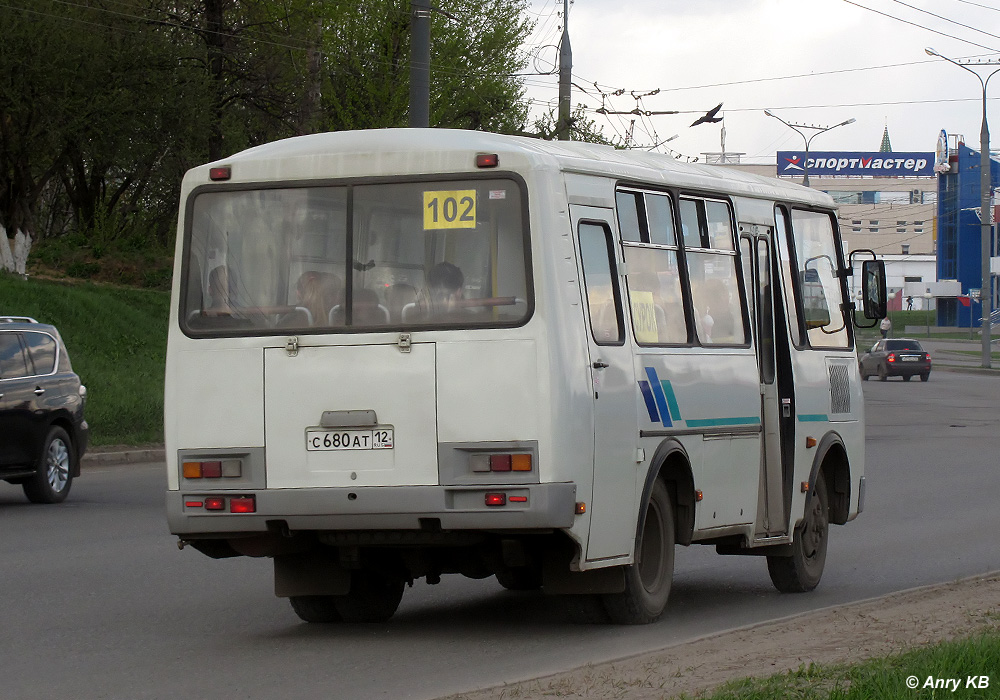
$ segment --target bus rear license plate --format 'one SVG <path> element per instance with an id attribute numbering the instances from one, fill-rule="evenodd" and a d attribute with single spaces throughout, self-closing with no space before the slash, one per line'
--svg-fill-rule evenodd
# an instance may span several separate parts
<path id="1" fill-rule="evenodd" d="M 306 431 L 306 446 L 308 451 L 366 450 L 373 449 L 394 449 L 394 431 L 390 428 L 378 428 L 374 429 L 311 430 Z"/>

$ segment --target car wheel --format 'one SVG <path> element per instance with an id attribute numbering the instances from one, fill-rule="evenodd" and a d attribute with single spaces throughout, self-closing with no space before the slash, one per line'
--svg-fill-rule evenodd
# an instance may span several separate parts
<path id="1" fill-rule="evenodd" d="M 58 503 L 65 500 L 71 488 L 75 463 L 75 455 L 70 437 L 63 428 L 54 425 L 49 431 L 43 444 L 35 474 L 23 483 L 22 487 L 27 498 L 34 503 Z"/>
<path id="2" fill-rule="evenodd" d="M 929 373 L 924 373 L 920 375 L 920 378 L 922 382 L 927 382 L 929 379 Z"/>
<path id="3" fill-rule="evenodd" d="M 880 365 L 878 369 L 878 376 L 879 380 L 883 382 L 887 381 L 888 375 L 886 367 L 884 365 Z"/>
<path id="4" fill-rule="evenodd" d="M 815 492 L 802 522 L 796 529 L 791 556 L 767 556 L 768 571 L 773 584 L 777 590 L 784 593 L 805 592 L 812 590 L 818 585 L 824 569 L 828 543 L 829 525 L 828 499 L 825 479 L 822 473 L 818 473 Z"/>

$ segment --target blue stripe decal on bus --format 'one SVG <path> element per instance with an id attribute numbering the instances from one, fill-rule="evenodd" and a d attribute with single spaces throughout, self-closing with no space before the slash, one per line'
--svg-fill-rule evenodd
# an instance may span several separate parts
<path id="1" fill-rule="evenodd" d="M 681 421 L 681 415 L 678 403 L 669 380 L 661 380 L 661 385 L 665 394 L 666 399 L 669 406 L 670 414 L 674 421 Z"/>
<path id="2" fill-rule="evenodd" d="M 646 406 L 647 411 L 652 422 L 659 422 L 659 417 L 652 393 L 648 382 L 644 380 L 640 380 L 638 383 Z"/>
<path id="3" fill-rule="evenodd" d="M 654 368 L 646 366 L 645 371 L 648 378 L 652 392 L 664 426 L 671 428 L 672 424 L 669 411 L 663 389 Z"/>
<path id="4" fill-rule="evenodd" d="M 800 414 L 797 419 L 801 422 L 827 422 L 830 420 L 828 415 L 824 414 Z"/>
<path id="5" fill-rule="evenodd" d="M 760 419 L 754 415 L 750 417 L 738 417 L 728 418 L 687 420 L 686 425 L 690 427 L 714 427 L 744 425 L 760 425 Z"/>

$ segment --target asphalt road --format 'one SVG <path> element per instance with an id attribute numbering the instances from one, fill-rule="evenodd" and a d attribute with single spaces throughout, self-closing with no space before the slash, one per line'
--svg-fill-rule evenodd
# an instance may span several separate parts
<path id="1" fill-rule="evenodd" d="M 474 581 L 448 576 L 436 587 L 420 582 L 406 592 L 399 612 L 389 624 L 316 626 L 300 623 L 284 600 L 273 597 L 270 561 L 243 559 L 213 561 L 191 550 L 179 551 L 164 522 L 162 464 L 90 468 L 75 485 L 69 501 L 57 506 L 29 506 L 18 488 L 0 482 L 0 696 L 8 700 L 52 698 L 430 698 L 651 650 L 722 630 L 918 586 L 1000 570 L 1000 511 L 995 506 L 996 455 L 1000 453 L 997 412 L 1000 401 L 1000 377 L 935 371 L 929 383 L 893 381 L 865 383 L 869 419 L 867 508 L 858 521 L 833 529 L 825 576 L 818 590 L 806 595 L 780 595 L 771 587 L 762 559 L 719 556 L 710 548 L 679 549 L 674 592 L 666 617 L 657 624 L 633 628 L 574 625 L 549 597 L 504 591 L 494 580 Z"/>

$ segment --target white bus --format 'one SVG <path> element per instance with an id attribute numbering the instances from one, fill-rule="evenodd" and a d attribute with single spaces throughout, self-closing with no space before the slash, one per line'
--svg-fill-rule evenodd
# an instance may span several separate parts
<path id="1" fill-rule="evenodd" d="M 723 554 L 761 554 L 779 591 L 814 589 L 823 571 L 829 526 L 854 519 L 864 506 L 864 408 L 855 354 L 852 304 L 833 202 L 826 194 L 782 182 L 610 147 L 459 131 L 402 129 L 316 134 L 264 145 L 189 171 L 183 181 L 168 342 L 165 407 L 169 527 L 179 540 L 211 557 L 271 557 L 276 590 L 305 622 L 382 621 L 394 614 L 406 584 L 452 573 L 563 595 L 589 616 L 621 623 L 648 623 L 663 614 L 671 586 L 675 545 L 709 544 Z M 865 262 L 865 318 L 885 314 L 884 268 L 875 260 Z"/>

